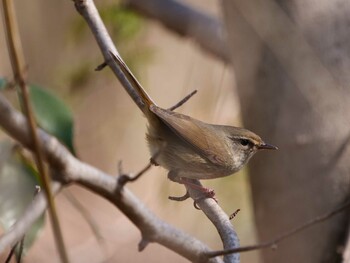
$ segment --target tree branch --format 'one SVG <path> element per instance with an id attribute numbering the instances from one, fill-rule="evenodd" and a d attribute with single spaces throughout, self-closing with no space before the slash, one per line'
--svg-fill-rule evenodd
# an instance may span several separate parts
<path id="1" fill-rule="evenodd" d="M 61 182 L 54 182 L 52 186 L 53 193 L 57 194 L 63 186 L 69 183 L 76 183 L 83 186 L 105 198 L 119 208 L 141 232 L 142 238 L 148 242 L 156 242 L 172 250 L 193 262 L 222 262 L 220 258 L 207 259 L 206 253 L 210 250 L 205 244 L 176 228 L 162 221 L 158 218 L 135 196 L 126 188 L 122 188 L 118 186 L 118 179 L 111 175 L 106 174 L 99 170 L 75 158 L 64 146 L 59 143 L 57 139 L 49 135 L 42 130 L 38 130 L 39 139 L 42 145 L 45 156 L 57 175 L 55 178 L 60 178 Z M 0 124 L 7 133 L 22 144 L 28 149 L 33 150 L 29 132 L 27 126 L 27 122 L 23 115 L 15 110 L 6 100 L 1 94 L 0 97 Z M 7 247 L 16 243 L 43 212 L 46 208 L 47 204 L 45 199 L 43 193 L 39 193 L 25 213 L 14 225 L 9 231 L 0 236 L 0 253 Z"/>
<path id="2" fill-rule="evenodd" d="M 192 38 L 200 47 L 226 62 L 230 63 L 227 42 L 226 31 L 223 24 L 220 20 L 205 13 L 180 2 L 176 0 L 126 0 L 126 5 L 135 10 L 141 14 L 156 20 L 163 24 L 166 27 L 182 36 L 186 36 Z"/>

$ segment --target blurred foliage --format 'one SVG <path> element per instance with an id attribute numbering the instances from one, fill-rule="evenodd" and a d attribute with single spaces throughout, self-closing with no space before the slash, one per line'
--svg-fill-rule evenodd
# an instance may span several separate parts
<path id="1" fill-rule="evenodd" d="M 44 89 L 34 85 L 30 85 L 30 96 L 33 106 L 34 111 L 38 125 L 43 129 L 57 138 L 75 155 L 75 152 L 73 142 L 74 129 L 73 118 L 72 114 L 70 110 L 65 104 L 65 103 L 47 89 Z"/>
<path id="2" fill-rule="evenodd" d="M 6 79 L 4 78 L 0 78 L 0 89 L 2 89 L 6 88 L 6 87 L 8 83 Z"/>
<path id="3" fill-rule="evenodd" d="M 118 41 L 130 41 L 141 32 L 143 25 L 143 19 L 134 12 L 130 10 L 125 8 L 121 5 L 117 3 L 113 3 L 115 4 L 109 5 L 105 4 L 99 8 L 100 15 L 105 24 L 108 28 L 110 34 Z M 74 42 L 79 43 L 84 38 L 85 34 L 89 31 L 87 25 L 85 21 L 79 17 L 73 21 L 70 34 L 71 38 Z"/>
<path id="4" fill-rule="evenodd" d="M 14 144 L 8 140 L 0 142 L 0 193 L 1 191 L 0 200 L 0 223 L 4 229 L 9 229 L 24 212 L 30 204 L 34 197 L 36 190 L 36 185 L 40 185 L 39 176 L 29 161 L 25 160 L 22 155 L 20 155 Z M 38 236 L 44 225 L 44 213 L 32 226 L 26 233 L 24 243 L 24 253 L 28 250 Z"/>
<path id="5" fill-rule="evenodd" d="M 66 73 L 66 75 L 67 81 L 71 91 L 78 91 L 85 86 L 88 82 L 91 75 L 92 70 L 94 67 L 91 62 L 82 62 L 77 65 L 70 68 L 68 73 Z"/>
<path id="6" fill-rule="evenodd" d="M 142 36 L 145 28 L 145 20 L 136 13 L 131 10 L 126 8 L 120 3 L 100 3 L 99 10 L 101 17 L 105 24 L 112 38 L 116 43 L 118 50 L 122 55 L 123 59 L 136 76 L 139 76 L 139 70 L 144 62 L 148 60 L 152 53 L 149 47 L 148 48 L 142 40 Z M 71 87 L 81 87 L 88 82 L 91 71 L 91 69 L 97 66 L 101 62 L 100 57 L 94 61 L 86 61 L 82 64 L 76 66 L 76 69 L 70 70 L 68 78 Z M 85 37 L 90 31 L 85 21 L 79 17 L 74 20 L 70 29 L 70 38 L 75 45 L 79 45 L 83 42 Z"/>
<path id="7" fill-rule="evenodd" d="M 100 13 L 103 20 L 106 24 L 109 29 L 111 35 L 115 37 L 117 41 L 128 41 L 132 40 L 140 32 L 142 28 L 143 20 L 136 13 L 117 4 L 117 5 L 106 6 L 100 9 Z"/>

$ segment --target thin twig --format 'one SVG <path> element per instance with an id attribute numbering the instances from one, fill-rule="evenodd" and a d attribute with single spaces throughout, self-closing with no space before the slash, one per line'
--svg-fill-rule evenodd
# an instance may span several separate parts
<path id="1" fill-rule="evenodd" d="M 11 249 L 9 254 L 5 261 L 5 263 L 9 263 L 15 253 L 16 248 L 19 246 L 18 256 L 17 259 L 17 263 L 19 263 L 21 262 L 22 254 L 23 254 L 24 240 L 25 237 L 23 236 L 21 240 L 14 245 Z"/>
<path id="2" fill-rule="evenodd" d="M 151 157 L 151 161 L 140 171 L 135 175 L 133 176 L 128 175 L 123 173 L 122 168 L 121 162 L 119 162 L 118 171 L 119 169 L 119 175 L 118 182 L 120 188 L 124 187 L 126 183 L 135 181 L 137 180 L 151 168 L 154 164 L 156 159 L 159 155 L 160 154 L 160 150 L 159 150 Z"/>
<path id="3" fill-rule="evenodd" d="M 118 182 L 121 187 L 123 187 L 126 183 L 135 181 L 137 180 L 144 174 L 152 167 L 152 163 L 150 161 L 144 168 L 135 175 L 134 176 L 130 176 L 126 174 L 121 174 L 119 177 Z"/>
<path id="4" fill-rule="evenodd" d="M 178 108 L 188 101 L 191 97 L 197 93 L 197 90 L 195 90 L 193 91 L 180 101 L 173 106 L 169 108 L 167 109 L 171 111 L 172 111 Z"/>
<path id="5" fill-rule="evenodd" d="M 24 246 L 25 234 L 20 241 L 19 244 L 19 248 L 17 260 L 17 263 L 21 263 L 23 252 Z"/>
<path id="6" fill-rule="evenodd" d="M 15 244 L 11 249 L 10 252 L 5 261 L 5 263 L 9 263 L 13 256 L 16 248 L 18 246 L 18 242 L 16 243 Z"/>
<path id="7" fill-rule="evenodd" d="M 95 71 L 100 71 L 106 67 L 107 66 L 108 66 L 107 62 L 104 62 L 102 63 L 95 68 Z"/>
<path id="8" fill-rule="evenodd" d="M 18 31 L 17 20 L 16 20 L 14 8 L 12 0 L 3 0 L 3 7 L 5 20 L 5 24 L 8 47 L 15 80 L 21 90 L 21 96 L 26 116 L 28 120 L 28 124 L 34 149 L 36 162 L 39 173 L 42 179 L 43 186 L 45 191 L 48 202 L 48 206 L 55 239 L 61 260 L 65 263 L 69 263 L 64 243 L 54 202 L 50 186 L 50 179 L 46 169 L 40 143 L 37 132 L 35 119 L 29 97 L 29 92 L 26 83 L 26 79 L 24 71 L 26 66 L 21 45 L 20 36 Z"/>
<path id="9" fill-rule="evenodd" d="M 235 253 L 244 252 L 261 249 L 268 248 L 276 248 L 277 244 L 286 239 L 312 226 L 319 223 L 323 222 L 337 214 L 344 211 L 346 208 L 350 207 L 350 200 L 349 200 L 339 207 L 331 211 L 324 214 L 325 215 L 318 216 L 308 221 L 301 225 L 290 230 L 271 241 L 260 244 L 229 249 L 225 250 L 208 252 L 207 253 L 208 258 Z"/>

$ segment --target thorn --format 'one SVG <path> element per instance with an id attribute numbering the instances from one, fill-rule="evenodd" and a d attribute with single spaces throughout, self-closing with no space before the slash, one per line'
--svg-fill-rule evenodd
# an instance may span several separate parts
<path id="1" fill-rule="evenodd" d="M 178 108 L 188 101 L 191 97 L 197 93 L 197 90 L 195 90 L 189 94 L 184 98 L 176 104 L 173 106 L 169 108 L 167 109 L 171 111 L 172 111 Z"/>
<path id="2" fill-rule="evenodd" d="M 96 67 L 95 70 L 96 71 L 100 71 L 106 67 L 107 66 L 107 62 L 106 61 Z"/>
<path id="3" fill-rule="evenodd" d="M 138 251 L 141 252 L 145 249 L 150 242 L 146 238 L 142 237 L 142 238 L 138 245 Z"/>
<path id="4" fill-rule="evenodd" d="M 122 160 L 119 160 L 117 165 L 118 169 L 118 174 L 120 177 L 123 173 Z"/>
<path id="5" fill-rule="evenodd" d="M 238 209 L 232 213 L 229 217 L 229 220 L 231 220 L 236 217 L 236 216 L 240 211 L 240 209 Z"/>

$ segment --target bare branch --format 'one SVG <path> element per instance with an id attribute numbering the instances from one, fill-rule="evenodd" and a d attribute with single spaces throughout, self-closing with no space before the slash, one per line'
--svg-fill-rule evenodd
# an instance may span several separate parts
<path id="1" fill-rule="evenodd" d="M 206 253 L 210 250 L 205 244 L 176 228 L 162 221 L 158 218 L 138 199 L 126 188 L 118 189 L 118 179 L 111 175 L 106 174 L 99 170 L 77 159 L 63 146 L 59 143 L 57 139 L 49 135 L 43 131 L 39 129 L 39 138 L 43 147 L 43 150 L 51 167 L 58 173 L 54 178 L 60 178 L 63 182 L 54 182 L 52 186 L 53 193 L 57 194 L 64 184 L 72 182 L 79 184 L 107 199 L 122 211 L 141 232 L 141 236 L 149 241 L 158 243 L 168 248 L 194 262 L 222 262 L 220 258 L 207 259 Z M 33 148 L 27 126 L 27 122 L 23 115 L 16 111 L 6 100 L 1 94 L 0 96 L 0 124 L 7 133 L 29 149 L 33 150 Z M 11 229 L 0 237 L 0 253 L 7 247 L 11 246 L 17 242 L 35 221 L 45 210 L 47 204 L 42 191 L 36 197 L 23 216 L 14 225 Z"/>
<path id="2" fill-rule="evenodd" d="M 176 0 L 127 0 L 126 5 L 137 11 L 141 14 L 156 20 L 163 24 L 166 27 L 182 36 L 190 37 L 204 50 L 216 56 L 226 62 L 229 62 L 229 54 L 227 44 L 226 31 L 223 24 L 220 19 L 216 18 Z"/>

